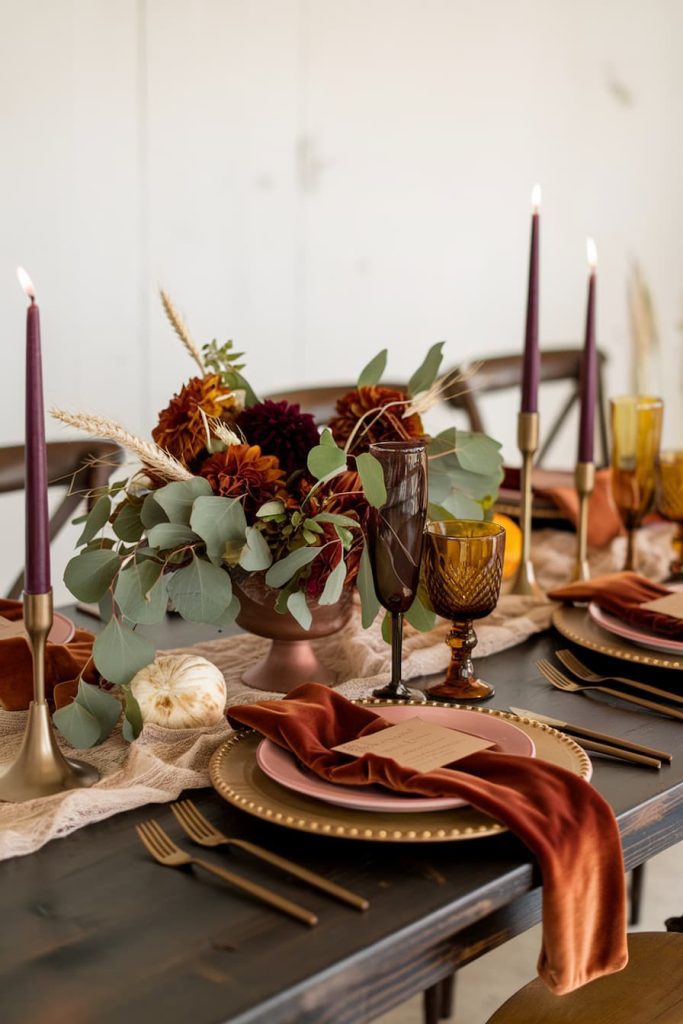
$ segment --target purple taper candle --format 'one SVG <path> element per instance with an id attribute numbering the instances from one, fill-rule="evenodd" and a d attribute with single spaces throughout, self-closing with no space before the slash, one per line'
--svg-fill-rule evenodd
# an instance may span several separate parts
<path id="1" fill-rule="evenodd" d="M 595 323 L 597 251 L 594 240 L 590 237 L 587 241 L 587 255 L 589 267 L 589 275 L 584 347 L 581 370 L 580 393 L 580 416 L 578 450 L 578 463 L 589 463 L 594 461 L 594 426 L 597 395 L 597 374 L 598 370 Z"/>
<path id="2" fill-rule="evenodd" d="M 35 302 L 35 293 L 32 282 L 22 267 L 17 269 L 19 281 L 30 301 L 27 313 L 26 340 L 25 464 L 25 563 L 24 592 L 30 594 L 46 593 L 51 590 L 50 562 L 47 461 L 45 437 L 40 324 L 39 308 Z"/>
<path id="3" fill-rule="evenodd" d="M 541 190 L 538 184 L 532 189 L 532 215 L 529 268 L 524 357 L 523 361 L 521 411 L 529 413 L 538 412 L 538 391 L 540 371 L 540 355 L 538 335 L 539 321 L 539 263 Z"/>

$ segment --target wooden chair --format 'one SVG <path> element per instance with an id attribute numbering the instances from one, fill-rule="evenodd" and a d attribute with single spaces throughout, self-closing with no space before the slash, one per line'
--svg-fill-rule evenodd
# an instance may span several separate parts
<path id="1" fill-rule="evenodd" d="M 68 491 L 50 518 L 50 540 L 54 539 L 61 529 L 71 518 L 87 493 L 106 484 L 114 468 L 123 461 L 123 451 L 114 443 L 96 440 L 51 442 L 47 446 L 48 480 L 51 486 L 66 486 Z M 24 446 L 0 447 L 0 494 L 23 490 L 25 485 Z M 7 598 L 16 599 L 21 596 L 23 584 L 23 569 L 7 593 Z"/>
<path id="2" fill-rule="evenodd" d="M 652 1024 L 655 1020 L 661 1024 L 679 1024 L 683 1019 L 683 1006 L 681 994 L 683 987 L 683 933 L 662 932 L 629 934 L 629 963 L 623 971 L 595 981 L 565 996 L 553 996 L 540 979 L 536 979 L 516 993 L 489 1019 L 488 1024 L 599 1024 Z"/>
<path id="3" fill-rule="evenodd" d="M 450 406 L 465 411 L 471 431 L 486 432 L 478 398 L 482 394 L 506 390 L 520 390 L 523 364 L 523 354 L 517 354 L 487 358 L 482 361 L 469 379 L 469 388 L 463 393 L 448 400 Z M 583 350 L 579 348 L 566 348 L 541 352 L 540 373 L 540 382 L 569 381 L 571 386 L 569 395 L 553 417 L 548 429 L 541 423 L 543 442 L 537 455 L 536 462 L 541 463 L 558 435 L 572 408 L 578 401 Z M 598 368 L 598 430 L 599 448 L 597 461 L 599 465 L 607 465 L 609 461 L 603 383 L 603 369 L 607 357 L 599 352 Z M 472 363 L 461 365 L 458 370 L 465 371 Z"/>

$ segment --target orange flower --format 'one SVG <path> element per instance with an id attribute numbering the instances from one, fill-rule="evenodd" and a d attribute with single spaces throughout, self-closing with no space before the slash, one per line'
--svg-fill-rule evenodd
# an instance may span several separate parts
<path id="1" fill-rule="evenodd" d="M 207 445 L 206 429 L 202 412 L 210 419 L 230 420 L 240 412 L 240 405 L 236 396 L 225 387 L 219 374 L 210 374 L 202 378 L 198 377 L 192 378 L 171 401 L 168 407 L 160 413 L 157 427 L 151 433 L 157 444 L 188 466 L 197 458 Z"/>
<path id="2" fill-rule="evenodd" d="M 369 443 L 392 440 L 408 440 L 424 437 L 424 430 L 420 416 L 416 414 L 403 418 L 402 413 L 410 399 L 406 393 L 377 385 L 352 390 L 338 400 L 336 404 L 337 416 L 330 421 L 329 426 L 338 445 L 344 446 L 361 419 L 362 423 L 356 432 L 350 450 L 350 455 L 367 450 Z"/>
<path id="3" fill-rule="evenodd" d="M 201 465 L 199 473 L 209 481 L 214 492 L 219 495 L 231 497 L 244 497 L 244 511 L 248 518 L 257 511 L 259 507 L 268 501 L 276 499 L 287 501 L 287 492 L 285 486 L 285 476 L 276 456 L 262 455 L 260 447 L 256 445 L 239 444 L 231 446 L 222 452 L 211 455 Z"/>

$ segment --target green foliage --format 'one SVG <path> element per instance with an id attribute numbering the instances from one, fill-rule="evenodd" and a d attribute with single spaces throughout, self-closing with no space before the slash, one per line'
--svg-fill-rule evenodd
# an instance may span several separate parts
<path id="1" fill-rule="evenodd" d="M 230 576 L 226 571 L 197 557 L 193 551 L 191 563 L 175 571 L 168 585 L 169 596 L 177 612 L 186 620 L 199 623 L 211 623 L 216 621 L 228 607 L 232 597 L 232 588 Z"/>
<path id="2" fill-rule="evenodd" d="M 167 523 L 160 523 L 150 529 L 147 533 L 148 544 L 153 548 L 157 548 L 161 551 L 169 551 L 201 542 L 201 538 L 186 524 L 169 522 Z"/>
<path id="3" fill-rule="evenodd" d="M 55 711 L 52 716 L 54 724 L 70 745 L 78 749 L 84 749 L 94 746 L 100 741 L 101 727 L 97 717 L 84 707 L 75 701 Z"/>
<path id="4" fill-rule="evenodd" d="M 177 481 L 167 484 L 155 492 L 154 497 L 155 501 L 163 510 L 171 523 L 190 525 L 192 511 L 195 500 L 203 496 L 212 496 L 211 484 L 204 477 L 194 477 L 188 480 Z"/>
<path id="5" fill-rule="evenodd" d="M 161 523 L 168 522 L 169 518 L 163 509 L 155 500 L 155 494 L 150 493 L 145 498 L 143 502 L 140 514 L 141 521 L 145 529 L 150 529 Z"/>
<path id="6" fill-rule="evenodd" d="M 449 428 L 433 438 L 428 447 L 430 516 L 441 519 L 453 517 L 481 520 L 495 498 L 502 476 L 502 462 L 499 443 L 486 436 Z"/>
<path id="7" fill-rule="evenodd" d="M 377 385 L 382 378 L 387 363 L 388 351 L 385 347 L 364 367 L 360 374 L 357 383 L 358 388 Z"/>
<path id="8" fill-rule="evenodd" d="M 346 564 L 342 558 L 329 575 L 326 581 L 321 595 L 318 600 L 319 605 L 333 605 L 340 599 L 347 572 Z"/>
<path id="9" fill-rule="evenodd" d="M 356 464 L 366 500 L 372 507 L 381 508 L 387 501 L 387 496 L 382 465 L 374 456 L 367 452 L 356 456 Z"/>
<path id="10" fill-rule="evenodd" d="M 362 628 L 368 628 L 374 621 L 379 611 L 380 605 L 375 590 L 367 545 L 364 543 L 357 579 L 357 586 L 361 600 Z"/>
<path id="11" fill-rule="evenodd" d="M 205 543 L 208 556 L 214 563 L 220 563 L 227 543 L 241 546 L 246 542 L 247 522 L 240 499 L 211 495 L 197 497 L 192 507 L 190 521 L 191 528 Z"/>
<path id="12" fill-rule="evenodd" d="M 220 375 L 227 388 L 231 390 L 241 390 L 245 392 L 245 405 L 248 407 L 258 403 L 259 399 L 248 382 L 240 372 L 246 365 L 237 361 L 245 354 L 240 352 L 233 352 L 233 342 L 229 340 L 220 347 L 214 338 L 211 342 L 202 347 L 202 354 L 205 367 L 209 370 Z"/>
<path id="13" fill-rule="evenodd" d="M 272 562 L 272 554 L 262 533 L 254 527 L 246 527 L 246 542 L 239 559 L 239 566 L 248 571 L 261 571 L 269 568 Z"/>
<path id="14" fill-rule="evenodd" d="M 272 565 L 266 574 L 265 581 L 267 585 L 276 589 L 285 585 L 305 566 L 314 560 L 321 551 L 319 546 L 313 547 L 304 547 L 297 549 Z"/>
<path id="15" fill-rule="evenodd" d="M 143 625 L 160 623 L 166 614 L 168 600 L 166 578 L 161 573 L 161 565 L 148 559 L 139 563 L 131 562 L 119 575 L 114 593 L 115 599 L 123 616 L 134 623 Z"/>
<path id="16" fill-rule="evenodd" d="M 307 459 L 307 466 L 309 471 L 317 480 L 321 480 L 345 468 L 347 459 L 344 451 L 338 447 L 332 436 L 331 432 L 327 428 L 321 433 L 320 443 L 309 451 Z"/>
<path id="17" fill-rule="evenodd" d="M 295 619 L 304 630 L 309 630 L 312 620 L 312 615 L 307 603 L 306 596 L 303 591 L 297 590 L 289 595 L 286 602 L 287 608 Z"/>
<path id="18" fill-rule="evenodd" d="M 273 500 L 267 502 L 258 509 L 256 513 L 257 518 L 261 518 L 268 519 L 280 516 L 284 513 L 285 509 L 283 502 L 279 500 Z"/>
<path id="19" fill-rule="evenodd" d="M 120 567 L 120 560 L 118 555 L 111 550 L 103 549 L 94 549 L 85 551 L 73 557 L 67 564 L 64 575 L 64 581 L 67 587 L 76 599 L 87 603 L 98 602 L 104 595 Z"/>
<path id="20" fill-rule="evenodd" d="M 317 523 L 330 523 L 342 527 L 351 529 L 355 528 L 359 528 L 360 524 L 357 520 L 345 515 L 322 512 L 313 517 Z"/>
<path id="21" fill-rule="evenodd" d="M 416 372 L 412 376 L 408 384 L 408 392 L 412 397 L 429 389 L 436 379 L 443 357 L 442 349 L 446 342 L 439 342 L 432 346 L 429 350 L 423 362 Z"/>
<path id="22" fill-rule="evenodd" d="M 111 528 L 118 538 L 127 543 L 135 543 L 140 540 L 145 528 L 141 518 L 141 510 L 142 506 L 138 503 L 129 500 L 119 506 Z"/>
<path id="23" fill-rule="evenodd" d="M 108 495 L 101 495 L 97 500 L 85 519 L 85 523 L 84 528 L 75 546 L 80 546 L 89 543 L 106 524 L 109 518 L 111 511 L 111 501 Z"/>
<path id="24" fill-rule="evenodd" d="M 137 701 L 133 694 L 130 686 L 122 686 L 122 691 L 124 699 L 124 719 L 122 729 L 123 738 L 130 743 L 139 735 L 143 727 L 143 722 L 141 710 Z"/>
<path id="25" fill-rule="evenodd" d="M 425 606 L 418 595 L 409 609 L 405 612 L 405 619 L 416 629 L 421 632 L 428 632 L 434 628 L 436 620 L 436 614 L 432 609 Z"/>
<path id="26" fill-rule="evenodd" d="M 102 632 L 98 634 L 93 647 L 93 657 L 95 665 L 105 680 L 120 685 L 128 683 L 138 671 L 154 660 L 155 650 L 149 640 L 121 623 L 116 617 L 112 617 Z"/>

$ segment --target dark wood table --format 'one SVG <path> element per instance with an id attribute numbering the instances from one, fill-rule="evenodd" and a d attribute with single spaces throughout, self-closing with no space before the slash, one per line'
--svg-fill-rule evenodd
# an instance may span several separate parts
<path id="1" fill-rule="evenodd" d="M 417 845 L 375 844 L 310 836 L 261 822 L 227 805 L 209 789 L 191 793 L 204 812 L 229 834 L 249 838 L 313 868 L 368 897 L 371 906 L 363 915 L 242 856 L 219 850 L 206 853 L 218 862 L 230 860 L 244 875 L 258 879 L 314 910 L 321 920 L 312 930 L 236 894 L 216 879 L 163 869 L 152 862 L 137 840 L 132 825 L 154 816 L 177 838 L 181 835 L 166 805 L 124 813 L 59 839 L 32 855 L 0 863 L 0 911 L 2 923 L 0 982 L 2 1024 L 217 1024 L 361 1024 L 450 975 L 452 971 L 535 924 L 540 918 L 540 878 L 526 849 L 510 834 L 467 842 Z M 479 664 L 498 691 L 491 706 L 532 708 L 680 754 L 683 724 L 650 713 L 617 708 L 601 698 L 575 696 L 552 690 L 535 669 L 535 661 L 567 643 L 551 631 Z M 632 868 L 683 839 L 683 756 L 658 772 L 594 757 L 594 783 L 613 805 L 620 824 L 627 867 Z M 179 646 L 208 632 L 176 622 L 159 639 L 160 646 Z M 659 673 L 656 682 L 681 687 L 681 678 Z"/>

